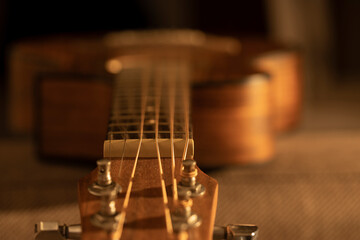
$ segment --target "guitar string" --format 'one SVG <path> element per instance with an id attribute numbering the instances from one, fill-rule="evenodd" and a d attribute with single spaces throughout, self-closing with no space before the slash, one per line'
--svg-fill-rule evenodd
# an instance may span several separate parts
<path id="1" fill-rule="evenodd" d="M 127 126 L 121 128 L 124 128 L 123 139 L 124 140 L 122 152 L 120 161 L 120 165 L 117 178 L 120 183 L 121 172 L 123 164 L 126 149 L 127 137 Z M 123 98 L 127 100 L 125 101 L 133 100 L 133 98 L 128 96 L 127 96 Z M 127 104 L 127 110 L 129 113 L 132 109 L 129 110 L 129 104 Z M 131 115 L 134 116 L 133 112 Z M 125 78 L 124 79 L 123 77 L 124 81 L 126 81 Z M 128 91 L 125 92 L 128 93 Z"/>
<path id="2" fill-rule="evenodd" d="M 149 78 L 149 75 L 148 68 L 144 68 L 143 70 L 142 83 L 142 93 L 141 98 L 142 96 L 141 109 L 141 113 L 140 134 L 139 142 L 134 162 L 134 163 L 129 182 L 122 208 L 117 228 L 113 235 L 113 239 L 120 239 L 122 232 L 125 220 L 127 207 L 128 207 L 130 196 L 132 189 L 136 168 L 140 152 L 142 142 L 143 138 L 143 132 L 145 117 L 145 110 L 147 99 L 147 86 Z"/>
<path id="3" fill-rule="evenodd" d="M 189 116 L 189 96 L 190 98 L 189 89 L 189 81 L 188 76 L 186 70 L 186 66 L 183 65 L 185 64 L 181 64 L 181 71 L 178 76 L 181 76 L 180 82 L 182 83 L 183 100 L 184 110 L 184 118 L 185 124 L 184 122 L 185 138 L 184 149 L 182 157 L 183 162 L 186 159 L 188 150 L 189 142 Z"/>
<path id="4" fill-rule="evenodd" d="M 120 122 L 119 115 L 119 110 L 121 107 L 121 101 L 118 96 L 118 89 L 122 86 L 118 86 L 121 85 L 121 77 L 122 76 L 118 75 L 116 80 L 115 87 L 115 95 L 113 100 L 112 115 L 115 119 L 115 121 L 116 125 L 121 123 Z M 124 157 L 125 151 L 125 147 L 127 139 L 127 131 L 126 127 L 122 127 L 123 132 L 122 135 L 124 141 L 123 146 L 120 162 L 120 165 L 118 173 L 116 178 L 118 183 L 120 183 L 120 176 Z M 112 151 L 111 151 L 114 138 L 114 132 L 112 128 L 113 127 L 109 127 L 108 139 L 109 139 L 108 155 L 111 162 L 112 158 Z M 129 98 L 124 98 L 127 99 Z"/>
<path id="5" fill-rule="evenodd" d="M 148 97 L 144 94 L 141 96 L 145 96 L 142 100 L 141 121 L 140 134 L 140 138 L 136 156 L 131 176 L 126 194 L 124 201 L 123 207 L 118 225 L 117 234 L 119 236 L 114 238 L 118 240 L 121 236 L 126 214 L 126 210 L 128 206 L 131 191 L 134 177 L 143 137 L 143 129 L 145 117 L 146 97 Z M 160 100 L 160 96 L 161 95 L 157 94 L 156 103 L 156 120 L 155 133 L 156 149 L 158 158 L 160 174 L 165 212 L 167 231 L 172 234 L 173 231 L 170 213 L 166 191 L 165 182 L 164 178 L 158 139 L 159 120 Z M 171 150 L 172 168 L 173 190 L 173 199 L 176 200 L 178 199 L 177 192 L 177 184 L 175 176 L 175 162 L 174 139 L 174 121 L 175 99 L 175 84 L 176 79 L 172 78 L 170 82 L 172 84 L 169 86 L 170 104 L 170 130 Z M 181 82 L 184 82 L 182 88 L 183 86 L 184 93 L 183 97 L 184 103 L 184 108 L 185 130 L 186 136 L 184 149 L 183 156 L 184 161 L 187 153 L 189 138 L 189 126 L 188 103 L 188 95 L 187 88 L 184 77 L 182 75 Z M 123 146 L 122 159 L 123 161 L 126 139 L 126 135 L 125 133 L 124 148 Z M 161 81 L 160 86 L 155 89 L 161 89 Z M 121 166 L 120 164 L 119 175 L 121 170 Z M 144 86 L 143 91 L 147 88 Z M 125 131 L 126 134 L 126 128 Z"/>
<path id="6" fill-rule="evenodd" d="M 173 201 L 175 202 L 178 200 L 177 183 L 175 175 L 175 160 L 174 139 L 174 125 L 175 97 L 175 80 L 176 82 L 175 74 L 171 71 L 175 71 L 174 70 L 173 66 L 169 67 L 170 71 L 168 71 L 169 77 L 168 75 L 169 81 L 169 103 L 170 133 L 170 137 L 171 157 L 171 169 L 173 193 Z"/>
<path id="7" fill-rule="evenodd" d="M 159 137 L 158 139 L 159 131 L 159 119 L 160 111 L 162 84 L 162 73 L 160 68 L 159 65 L 156 69 L 156 87 L 155 85 L 156 92 L 155 113 L 155 138 L 157 157 L 159 166 L 162 194 L 164 205 L 165 218 L 166 228 L 168 233 L 173 233 L 173 229 L 170 212 L 168 202 L 165 180 L 162 163 L 161 161 L 161 157 L 159 145 Z"/>

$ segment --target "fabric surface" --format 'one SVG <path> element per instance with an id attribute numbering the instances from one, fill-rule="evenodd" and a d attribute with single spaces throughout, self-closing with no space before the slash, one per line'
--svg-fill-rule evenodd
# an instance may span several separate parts
<path id="1" fill-rule="evenodd" d="M 0 155 L 2 164 L 5 164 L 0 179 L 0 228 L 2 232 L 0 235 L 0 239 L 8 240 L 13 239 L 34 239 L 34 224 L 40 221 L 57 221 L 68 224 L 79 223 L 79 213 L 77 205 L 77 180 L 89 172 L 90 168 L 79 167 L 71 165 L 49 164 L 40 161 L 36 158 L 34 145 L 31 140 L 6 140 L 0 140 Z"/>
<path id="2" fill-rule="evenodd" d="M 216 223 L 224 226 L 228 223 L 253 223 L 260 226 L 259 239 L 359 239 L 360 233 L 359 225 L 360 219 L 360 202 L 358 198 L 360 191 L 360 131 L 314 131 L 310 132 L 298 132 L 278 140 L 278 155 L 273 161 L 265 165 L 242 168 L 229 168 L 209 173 L 219 181 L 219 200 Z"/>
<path id="3" fill-rule="evenodd" d="M 284 239 L 360 239 L 360 202 L 358 198 L 360 194 L 360 137 L 359 118 L 351 118 L 351 125 L 335 126 L 339 122 L 331 118 L 337 115 L 316 114 L 316 109 L 311 116 L 315 119 L 305 119 L 302 129 L 277 138 L 277 156 L 269 163 L 262 165 L 242 167 L 230 167 L 207 172 L 219 181 L 219 196 L 216 223 L 220 225 L 231 223 L 254 223 L 260 226 L 259 239 L 275 240 Z M 94 166 L 85 166 L 55 163 L 51 164 L 39 161 L 36 156 L 33 140 L 0 139 L 0 156 L 3 166 L 0 181 L 0 239 L 33 239 L 34 224 L 41 220 L 71 224 L 80 222 L 77 204 L 77 180 L 88 173 Z M 331 120 L 322 124 L 321 119 L 327 118 Z M 310 122 L 316 125 L 306 124 Z"/>

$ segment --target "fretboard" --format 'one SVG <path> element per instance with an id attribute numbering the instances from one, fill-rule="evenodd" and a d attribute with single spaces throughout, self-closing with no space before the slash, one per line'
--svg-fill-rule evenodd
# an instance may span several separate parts
<path id="1" fill-rule="evenodd" d="M 142 141 L 140 153 L 139 157 L 157 157 L 156 143 L 155 139 L 157 139 L 162 157 L 171 157 L 171 146 L 173 142 L 175 157 L 192 157 L 194 152 L 194 145 L 190 123 L 189 104 L 189 68 L 181 62 L 164 61 L 162 62 L 151 62 L 139 64 L 139 66 L 124 69 L 117 75 L 114 83 L 112 112 L 110 117 L 107 140 L 104 143 L 104 158 L 134 157 L 136 155 L 140 140 Z"/>

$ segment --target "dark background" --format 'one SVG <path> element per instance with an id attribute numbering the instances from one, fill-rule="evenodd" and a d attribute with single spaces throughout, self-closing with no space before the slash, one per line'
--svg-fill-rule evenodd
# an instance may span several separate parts
<path id="1" fill-rule="evenodd" d="M 12 43 L 25 38 L 51 34 L 66 33 L 93 33 L 129 29 L 168 28 L 193 28 L 212 33 L 224 34 L 238 36 L 246 36 L 253 35 L 267 37 L 272 34 L 269 28 L 270 17 L 268 13 L 269 6 L 273 5 L 276 0 L 230 1 L 180 0 L 170 1 L 157 0 L 149 1 L 98 1 L 94 2 L 86 1 L 43 1 L 0 0 L 0 85 L 2 89 L 6 87 L 6 70 L 7 66 L 6 57 Z M 341 1 L 329 0 L 322 3 L 328 8 L 327 13 L 331 31 L 332 45 L 330 50 L 335 72 L 341 75 L 360 75 L 358 64 L 358 57 L 360 53 L 360 31 L 358 31 L 358 23 L 360 23 L 360 2 L 355 0 L 345 0 Z M 311 9 L 302 9 L 303 15 L 299 18 L 306 18 Z M 311 18 L 316 20 L 316 16 Z"/>
<path id="2" fill-rule="evenodd" d="M 8 58 L 13 44 L 24 39 L 59 34 L 75 34 L 90 33 L 99 34 L 111 31 L 117 31 L 129 29 L 174 28 L 190 28 L 202 30 L 212 33 L 240 36 L 252 35 L 267 37 L 266 10 L 264 1 L 259 0 L 246 2 L 238 1 L 229 1 L 225 4 L 218 1 L 206 1 L 202 0 L 194 1 L 186 0 L 164 1 L 160 0 L 146 1 L 72 1 L 68 0 L 60 1 L 44 1 L 0 0 L 0 114 L 5 117 L 0 118 L 0 132 L 8 136 L 6 114 L 8 106 L 7 101 L 7 91 L 8 87 L 7 70 L 9 66 Z"/>
<path id="3" fill-rule="evenodd" d="M 243 1 L 231 1 L 226 4 L 215 1 L 100 1 L 46 1 L 42 0 L 38 1 L 0 0 L 0 45 L 1 61 L 0 75 L 3 76 L 6 65 L 6 53 L 13 42 L 25 38 L 51 34 L 64 33 L 103 32 L 115 30 L 159 28 L 194 28 L 211 32 L 226 34 L 249 34 L 266 35 L 266 25 L 264 5 L 263 1 L 247 1 L 245 7 Z M 2 76 L 1 83 L 5 81 Z"/>

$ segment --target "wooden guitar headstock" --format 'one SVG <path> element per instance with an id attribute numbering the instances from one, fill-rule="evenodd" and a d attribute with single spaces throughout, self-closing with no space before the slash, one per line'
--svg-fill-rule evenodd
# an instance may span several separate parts
<path id="1" fill-rule="evenodd" d="M 122 187 L 122 192 L 118 194 L 115 201 L 116 209 L 119 215 L 119 223 L 113 230 L 107 231 L 99 227 L 94 226 L 91 221 L 91 217 L 100 211 L 102 199 L 89 193 L 88 187 L 95 183 L 100 172 L 96 169 L 79 181 L 79 201 L 82 229 L 82 240 L 119 239 L 175 239 L 186 236 L 190 239 L 212 239 L 213 230 L 216 210 L 218 187 L 217 182 L 197 168 L 198 174 L 196 178 L 198 183 L 202 184 L 206 189 L 204 195 L 192 199 L 193 204 L 191 210 L 201 218 L 201 223 L 199 227 L 195 227 L 179 234 L 174 231 L 169 231 L 167 224 L 167 214 L 173 214 L 177 207 L 177 201 L 174 201 L 173 196 L 171 168 L 171 158 L 163 158 L 161 161 L 163 176 L 161 173 L 158 159 L 150 158 L 139 158 L 137 164 L 135 171 L 134 177 L 131 181 L 131 176 L 135 161 L 132 159 L 119 159 L 111 160 L 111 166 L 110 171 L 111 179 Z M 181 181 L 180 171 L 182 164 L 182 159 L 176 159 L 175 164 L 175 170 L 177 183 Z M 164 179 L 166 196 L 168 200 L 168 204 L 164 203 L 164 199 L 162 187 L 162 179 Z M 132 185 L 129 194 L 127 191 L 130 184 Z M 129 195 L 127 199 L 127 192 Z"/>

